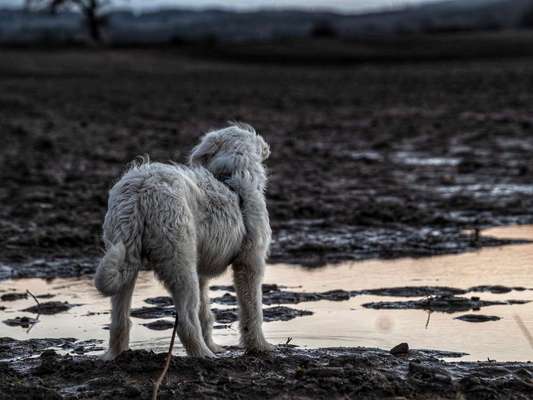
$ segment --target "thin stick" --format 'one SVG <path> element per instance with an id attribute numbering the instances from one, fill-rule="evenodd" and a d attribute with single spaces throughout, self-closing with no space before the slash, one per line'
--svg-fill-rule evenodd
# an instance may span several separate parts
<path id="1" fill-rule="evenodd" d="M 169 348 L 165 362 L 163 370 L 158 378 L 154 384 L 153 389 L 152 400 L 157 400 L 159 388 L 163 380 L 167 373 L 170 363 L 172 356 L 172 351 L 177 330 L 178 322 L 178 316 L 176 313 L 175 320 L 172 335 Z"/>
<path id="2" fill-rule="evenodd" d="M 37 304 L 39 310 L 41 306 L 39 302 L 35 296 L 28 290 L 26 290 L 26 293 L 30 295 L 35 301 Z"/>
<path id="3" fill-rule="evenodd" d="M 527 340 L 531 348 L 533 349 L 533 336 L 529 330 L 524 323 L 520 316 L 515 314 L 514 317 L 515 320 L 520 329 Z"/>
<path id="4" fill-rule="evenodd" d="M 425 325 L 425 329 L 429 329 L 428 328 L 430 321 L 430 317 L 432 313 L 432 311 L 430 310 L 428 310 L 428 314 L 426 323 Z"/>

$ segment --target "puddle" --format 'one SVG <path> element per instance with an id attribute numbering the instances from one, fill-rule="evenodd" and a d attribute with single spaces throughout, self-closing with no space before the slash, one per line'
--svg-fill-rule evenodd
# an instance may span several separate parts
<path id="1" fill-rule="evenodd" d="M 516 194 L 529 195 L 533 194 L 533 185 L 523 184 L 500 184 L 494 185 L 472 184 L 467 185 L 455 185 L 436 188 L 437 192 L 447 197 L 450 197 L 457 194 L 467 194 L 472 195 L 477 198 L 496 197 L 500 197 L 511 196 Z"/>
<path id="2" fill-rule="evenodd" d="M 307 347 L 364 346 L 388 349 L 402 342 L 408 342 L 411 348 L 435 349 L 470 353 L 461 360 L 529 361 L 533 359 L 533 352 L 513 317 L 519 315 L 528 329 L 533 332 L 533 290 L 514 290 L 506 293 L 477 292 L 465 294 L 468 298 L 476 296 L 485 301 L 531 300 L 525 304 L 497 305 L 484 307 L 479 311 L 452 313 L 427 312 L 423 310 L 379 310 L 364 308 L 363 304 L 372 302 L 418 300 L 426 297 L 379 296 L 374 294 L 360 294 L 343 301 L 322 300 L 285 305 L 299 310 L 312 311 L 312 315 L 299 316 L 289 321 L 265 322 L 264 327 L 267 336 L 272 343 L 285 343 L 290 336 L 292 344 Z M 502 285 L 512 287 L 533 287 L 533 244 L 494 248 L 483 248 L 479 252 L 419 259 L 381 260 L 347 263 L 315 269 L 280 264 L 267 266 L 265 282 L 286 286 L 292 292 L 325 292 L 336 289 L 354 291 L 403 286 L 444 286 L 461 289 L 466 289 L 482 285 Z M 74 278 L 7 280 L 0 282 L 0 294 L 30 291 L 35 295 L 54 295 L 39 301 L 56 301 L 79 305 L 54 315 L 40 315 L 38 322 L 29 329 L 0 323 L 0 337 L 11 337 L 16 339 L 73 337 L 80 340 L 97 339 L 107 341 L 108 331 L 104 329 L 109 321 L 109 301 L 97 294 L 89 277 Z M 155 320 L 132 318 L 131 348 L 165 351 L 171 330 L 152 330 L 143 325 Z M 150 272 L 143 272 L 138 279 L 133 301 L 134 308 L 151 306 L 144 299 L 167 294 Z M 0 321 L 22 317 L 35 318 L 36 314 L 20 311 L 36 304 L 31 297 L 7 296 L 13 300 L 0 302 Z M 533 226 L 486 229 L 482 234 L 504 238 L 533 240 Z M 237 323 L 233 322 L 213 331 L 215 340 L 223 345 L 236 345 L 238 341 Z M 465 314 L 482 315 L 501 318 L 477 323 L 468 322 L 455 318 Z M 226 274 L 212 281 L 212 285 L 231 285 L 231 274 Z M 211 291 L 211 298 L 222 296 L 229 291 L 222 288 Z M 184 354 L 181 346 L 177 342 L 176 354 Z M 231 308 L 235 306 L 212 304 L 218 308 Z"/>
<path id="3" fill-rule="evenodd" d="M 393 159 L 398 163 L 411 166 L 426 166 L 435 167 L 456 166 L 460 164 L 461 160 L 460 158 L 434 157 L 425 156 L 421 154 L 414 152 L 397 152 Z"/>

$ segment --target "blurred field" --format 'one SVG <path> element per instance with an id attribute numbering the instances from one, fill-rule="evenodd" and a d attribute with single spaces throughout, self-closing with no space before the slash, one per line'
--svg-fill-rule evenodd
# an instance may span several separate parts
<path id="1" fill-rule="evenodd" d="M 517 31 L 453 32 L 434 34 L 406 34 L 394 36 L 371 36 L 357 40 L 340 40 L 335 38 L 281 39 L 275 42 L 235 43 L 213 42 L 191 43 L 183 42 L 179 44 L 188 54 L 206 58 L 243 62 L 297 64 L 349 64 L 370 62 L 375 63 L 430 61 L 445 60 L 465 60 L 533 57 L 533 30 Z"/>

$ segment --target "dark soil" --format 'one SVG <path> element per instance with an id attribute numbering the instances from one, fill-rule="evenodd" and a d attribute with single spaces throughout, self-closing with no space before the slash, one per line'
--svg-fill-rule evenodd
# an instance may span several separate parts
<path id="1" fill-rule="evenodd" d="M 383 350 L 363 348 L 337 348 L 310 350 L 302 350 L 280 345 L 271 355 L 245 355 L 233 348 L 218 358 L 211 360 L 202 360 L 186 357 L 173 357 L 167 378 L 160 390 L 160 399 L 183 398 L 206 399 L 215 397 L 220 399 L 251 398 L 383 399 L 387 398 L 424 399 L 528 399 L 533 389 L 533 366 L 527 363 L 467 362 L 443 362 L 436 357 L 452 357 L 461 355 L 453 353 L 411 350 L 395 355 Z M 152 389 L 151 383 L 160 373 L 166 355 L 143 351 L 127 351 L 112 362 L 106 362 L 89 356 L 61 355 L 52 350 L 43 351 L 35 349 L 34 355 L 42 354 L 38 357 L 9 362 L 0 362 L 0 399 L 79 399 L 150 399 Z M 25 342 L 11 341 L 4 346 L 27 347 Z"/>
<path id="2" fill-rule="evenodd" d="M 271 143 L 270 182 L 267 194 L 274 236 L 270 261 L 312 265 L 377 257 L 424 256 L 465 251 L 509 242 L 462 232 L 466 228 L 532 222 L 533 190 L 532 137 L 533 65 L 527 59 L 491 61 L 386 64 L 316 67 L 226 63 L 187 57 L 176 50 L 3 50 L 0 68 L 0 130 L 4 139 L 0 152 L 0 203 L 0 259 L 5 264 L 0 270 L 1 276 L 66 276 L 92 272 L 102 247 L 100 236 L 108 190 L 136 155 L 149 154 L 153 160 L 183 162 L 203 131 L 224 126 L 229 119 L 250 122 Z"/>

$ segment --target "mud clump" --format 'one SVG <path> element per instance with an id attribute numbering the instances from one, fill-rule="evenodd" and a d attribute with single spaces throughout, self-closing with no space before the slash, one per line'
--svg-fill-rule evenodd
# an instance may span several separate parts
<path id="1" fill-rule="evenodd" d="M 528 290 L 524 287 L 509 287 L 501 285 L 480 285 L 465 289 L 442 286 L 414 286 L 396 287 L 372 289 L 367 289 L 349 292 L 352 296 L 363 295 L 388 296 L 395 297 L 416 297 L 439 296 L 451 296 L 462 295 L 473 292 L 489 292 L 495 294 L 504 294 L 513 291 L 521 291 Z"/>
<path id="2" fill-rule="evenodd" d="M 263 308 L 263 319 L 265 322 L 280 321 L 287 321 L 299 317 L 313 315 L 311 311 L 295 309 L 283 306 Z M 130 315 L 135 318 L 146 319 L 154 319 L 171 316 L 175 317 L 175 311 L 174 307 L 155 306 L 153 307 L 142 307 L 131 310 Z M 221 325 L 226 326 L 238 320 L 238 312 L 237 308 L 219 309 L 221 308 L 213 308 L 212 311 L 215 317 L 215 321 Z M 171 329 L 174 324 L 164 320 L 159 320 L 149 323 L 141 324 L 150 329 L 159 330 Z"/>
<path id="3" fill-rule="evenodd" d="M 501 317 L 478 314 L 466 314 L 453 318 L 455 319 L 464 321 L 469 322 L 477 323 L 484 322 L 493 321 L 497 321 L 501 319 Z"/>
<path id="4" fill-rule="evenodd" d="M 8 319 L 3 321 L 6 325 L 11 326 L 19 326 L 23 328 L 28 328 L 39 322 L 37 319 L 29 317 L 24 316 L 22 317 L 16 317 L 12 319 Z"/>
<path id="5" fill-rule="evenodd" d="M 390 351 L 391 354 L 393 355 L 400 356 L 407 355 L 409 352 L 409 347 L 408 343 L 404 343 L 401 343 L 393 347 Z"/>
<path id="6" fill-rule="evenodd" d="M 144 300 L 146 303 L 164 307 L 171 306 L 173 305 L 173 301 L 171 297 L 169 296 L 160 296 L 156 297 L 148 298 Z"/>
<path id="7" fill-rule="evenodd" d="M 407 286 L 405 287 L 397 287 L 387 288 L 369 289 L 351 292 L 352 296 L 359 295 L 391 296 L 392 297 L 414 297 L 437 296 L 451 296 L 465 294 L 469 291 L 462 289 L 449 287 L 431 286 Z"/>
<path id="8" fill-rule="evenodd" d="M 65 301 L 66 302 L 52 301 L 44 302 L 27 308 L 21 311 L 24 311 L 38 314 L 51 315 L 67 311 L 74 307 L 79 306 L 79 304 L 71 304 Z"/>
<path id="9" fill-rule="evenodd" d="M 350 292 L 343 290 L 334 290 L 327 292 L 293 292 L 282 289 L 286 287 L 275 284 L 262 284 L 263 304 L 267 305 L 278 304 L 293 304 L 308 301 L 328 300 L 337 301 L 346 300 L 350 298 Z M 160 296 L 144 299 L 146 303 L 164 307 L 173 305 L 173 299 L 169 296 Z M 237 297 L 230 293 L 225 293 L 224 295 L 213 298 L 211 302 L 226 305 L 237 305 Z M 215 285 L 210 287 L 211 290 L 218 291 L 235 292 L 234 285 Z"/>
<path id="10" fill-rule="evenodd" d="M 308 310 L 300 310 L 282 306 L 276 306 L 263 309 L 263 318 L 265 322 L 280 321 L 287 321 L 293 319 L 297 317 L 305 316 L 309 316 L 313 314 L 313 312 Z"/>
<path id="11" fill-rule="evenodd" d="M 147 307 L 135 308 L 130 311 L 130 315 L 135 318 L 146 319 L 153 319 L 165 317 L 170 316 L 175 316 L 175 311 L 173 307 L 153 306 L 155 307 Z"/>
<path id="12" fill-rule="evenodd" d="M 149 329 L 154 330 L 163 330 L 172 329 L 174 324 L 174 322 L 166 320 L 158 320 L 151 322 L 140 325 L 142 325 Z"/>
<path id="13" fill-rule="evenodd" d="M 18 293 L 14 292 L 16 293 L 7 293 L 0 296 L 0 300 L 3 301 L 7 302 L 8 301 L 15 301 L 23 299 L 25 299 L 28 297 L 27 293 Z"/>
<path id="14" fill-rule="evenodd" d="M 523 291 L 527 290 L 527 288 L 519 286 L 515 287 L 509 287 L 501 285 L 482 285 L 478 286 L 472 287 L 468 289 L 468 292 L 488 292 L 494 294 L 503 294 L 508 293 L 514 290 L 515 291 Z"/>
<path id="15" fill-rule="evenodd" d="M 493 301 L 483 300 L 474 296 L 470 298 L 450 295 L 443 295 L 441 296 L 433 296 L 425 299 L 408 301 L 372 302 L 362 304 L 362 307 L 376 309 L 420 309 L 424 310 L 451 313 L 473 310 L 478 310 L 483 307 L 497 305 L 522 304 L 529 302 L 524 300 Z"/>
<path id="16" fill-rule="evenodd" d="M 311 302 L 324 300 L 331 301 L 342 301 L 349 300 L 351 296 L 349 291 L 338 289 L 325 292 L 298 292 L 283 290 L 279 290 L 278 288 L 263 292 L 262 303 L 266 305 L 281 304 L 295 304 L 303 302 Z M 215 303 L 229 305 L 237 305 L 237 297 L 229 293 L 226 293 L 222 296 L 216 297 L 211 300 Z"/>

